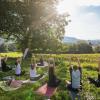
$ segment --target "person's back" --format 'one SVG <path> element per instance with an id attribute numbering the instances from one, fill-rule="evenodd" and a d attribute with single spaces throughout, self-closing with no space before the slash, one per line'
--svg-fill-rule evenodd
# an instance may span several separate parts
<path id="1" fill-rule="evenodd" d="M 44 61 L 42 57 L 40 59 L 40 65 L 43 66 L 44 66 Z"/>
<path id="2" fill-rule="evenodd" d="M 20 75 L 21 73 L 21 69 L 20 60 L 18 59 L 15 64 L 16 67 L 15 72 L 16 75 Z"/>
<path id="3" fill-rule="evenodd" d="M 67 84 L 67 89 L 70 91 L 72 100 L 75 100 L 77 97 L 78 99 L 79 100 L 81 99 L 79 93 L 79 91 L 83 90 L 82 89 L 82 85 L 81 81 L 82 75 L 82 68 L 81 67 L 79 58 L 75 58 L 77 57 L 74 58 L 76 59 L 78 63 L 78 67 L 77 65 L 72 65 L 71 62 L 71 57 L 69 63 L 70 67 L 69 70 L 70 72 L 71 82 L 67 81 L 66 80 Z"/>
<path id="4" fill-rule="evenodd" d="M 6 71 L 7 70 L 7 66 L 4 58 L 1 60 L 2 70 L 2 71 Z"/>
<path id="5" fill-rule="evenodd" d="M 35 56 L 31 59 L 30 70 L 30 80 L 34 80 L 35 77 L 37 77 L 36 68 L 36 61 Z"/>
<path id="6" fill-rule="evenodd" d="M 60 83 L 61 81 L 58 79 L 57 78 L 55 74 L 54 67 L 55 67 L 55 63 L 53 58 L 50 58 L 49 61 L 49 67 L 48 74 L 49 74 L 48 78 L 49 78 L 48 82 L 48 86 L 53 87 L 57 87 Z"/>
<path id="7" fill-rule="evenodd" d="M 72 66 L 74 67 L 70 67 L 70 71 L 71 81 L 71 87 L 74 89 L 79 89 L 81 85 L 81 80 L 82 74 L 82 70 L 80 66 L 79 67 L 75 65 Z"/>
<path id="8" fill-rule="evenodd" d="M 31 63 L 30 72 L 30 78 L 37 76 L 36 75 L 36 69 L 33 67 L 36 65 L 32 64 Z"/>
<path id="9" fill-rule="evenodd" d="M 80 76 L 81 74 L 79 70 L 74 71 L 73 69 L 72 74 L 72 88 L 80 88 Z"/>

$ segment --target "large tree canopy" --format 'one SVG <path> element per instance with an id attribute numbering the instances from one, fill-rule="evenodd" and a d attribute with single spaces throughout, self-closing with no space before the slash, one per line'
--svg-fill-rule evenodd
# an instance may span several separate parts
<path id="1" fill-rule="evenodd" d="M 9 39 L 13 39 L 21 45 L 22 49 L 26 48 L 27 47 L 31 48 L 34 50 L 40 50 L 44 51 L 49 50 L 55 50 L 56 47 L 56 50 L 59 45 L 58 42 L 60 42 L 60 41 L 63 36 L 65 32 L 65 26 L 69 23 L 66 21 L 66 17 L 70 16 L 68 15 L 69 14 L 59 15 L 56 10 L 56 6 L 58 2 L 57 0 L 0 0 L 0 36 L 1 36 L 5 37 Z"/>

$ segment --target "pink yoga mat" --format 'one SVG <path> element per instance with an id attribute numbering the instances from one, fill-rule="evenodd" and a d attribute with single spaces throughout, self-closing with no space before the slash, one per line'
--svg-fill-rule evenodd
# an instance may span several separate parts
<path id="1" fill-rule="evenodd" d="M 45 84 L 39 88 L 38 89 L 36 92 L 42 95 L 44 95 L 50 97 L 55 93 L 57 88 L 48 87 L 47 84 Z"/>

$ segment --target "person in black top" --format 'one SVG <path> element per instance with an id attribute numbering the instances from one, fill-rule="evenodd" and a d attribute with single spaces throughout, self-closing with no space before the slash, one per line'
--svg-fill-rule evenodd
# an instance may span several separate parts
<path id="1" fill-rule="evenodd" d="M 57 79 L 56 75 L 55 74 L 54 67 L 55 69 L 55 63 L 53 58 L 50 58 L 49 61 L 49 68 L 48 72 L 49 76 L 48 85 L 50 87 L 56 87 L 60 84 L 61 80 Z"/>
<path id="2" fill-rule="evenodd" d="M 41 56 L 38 64 L 36 65 L 40 66 L 44 66 L 44 61 L 43 56 Z"/>
<path id="3" fill-rule="evenodd" d="M 6 63 L 7 59 L 7 57 L 6 55 L 3 59 L 2 57 L 1 63 L 2 67 L 2 71 L 5 72 L 10 70 L 12 69 L 8 67 Z"/>
<path id="4" fill-rule="evenodd" d="M 98 59 L 98 79 L 94 79 L 90 77 L 88 77 L 88 79 L 90 82 L 91 83 L 95 85 L 96 87 L 100 87 L 100 56 Z"/>
<path id="5" fill-rule="evenodd" d="M 43 56 L 41 56 L 40 61 L 41 66 L 44 66 L 44 61 Z"/>

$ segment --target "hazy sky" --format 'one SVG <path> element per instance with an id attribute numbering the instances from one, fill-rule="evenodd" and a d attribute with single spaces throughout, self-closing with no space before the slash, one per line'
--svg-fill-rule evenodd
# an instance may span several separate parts
<path id="1" fill-rule="evenodd" d="M 65 0 L 61 3 L 60 4 L 59 9 L 58 9 L 60 13 L 66 11 L 68 11 L 71 16 L 70 17 L 71 21 L 72 20 L 66 28 L 66 34 L 64 35 L 74 37 L 81 39 L 100 39 L 100 0 Z"/>

